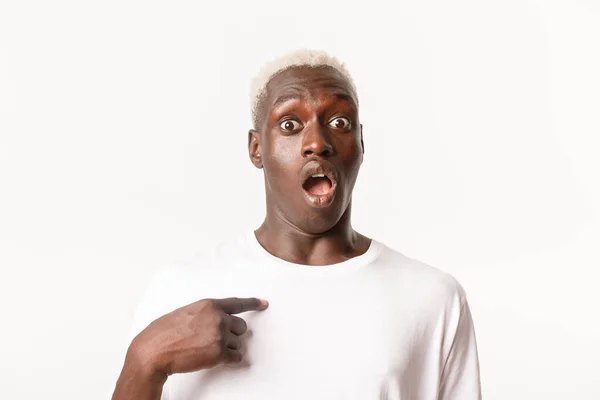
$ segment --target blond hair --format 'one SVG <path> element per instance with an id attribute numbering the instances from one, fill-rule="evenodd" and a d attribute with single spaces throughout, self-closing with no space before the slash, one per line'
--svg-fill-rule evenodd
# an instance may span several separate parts
<path id="1" fill-rule="evenodd" d="M 259 118 L 259 105 L 265 94 L 267 85 L 272 78 L 278 74 L 290 68 L 302 66 L 317 67 L 331 67 L 338 71 L 350 84 L 356 98 L 357 96 L 357 90 L 353 79 L 343 63 L 336 58 L 321 50 L 301 49 L 288 53 L 265 64 L 251 83 L 250 95 L 252 120 L 256 129 Z"/>

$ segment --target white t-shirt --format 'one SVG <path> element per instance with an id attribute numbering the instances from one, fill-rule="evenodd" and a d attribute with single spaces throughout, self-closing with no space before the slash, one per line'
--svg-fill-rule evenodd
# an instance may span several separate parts
<path id="1" fill-rule="evenodd" d="M 248 332 L 242 336 L 244 361 L 236 365 L 221 365 L 209 370 L 169 376 L 163 391 L 163 400 L 290 400 L 294 399 L 397 400 L 470 400 L 481 399 L 477 348 L 471 315 L 463 288 L 451 275 L 407 257 L 375 240 L 365 254 L 340 263 L 326 266 L 310 266 L 291 263 L 272 256 L 258 242 L 252 230 L 201 254 L 191 262 L 162 270 L 151 282 L 135 314 L 132 337 L 161 315 L 203 298 L 258 297 L 269 301 L 269 309 L 238 314 L 247 322 Z"/>

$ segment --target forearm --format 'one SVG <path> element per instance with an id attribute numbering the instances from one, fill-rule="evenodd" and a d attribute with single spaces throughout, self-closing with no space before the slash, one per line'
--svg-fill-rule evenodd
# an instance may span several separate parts
<path id="1" fill-rule="evenodd" d="M 123 368 L 116 384 L 115 390 L 111 400 L 160 400 L 163 388 L 167 378 L 165 375 L 156 374 L 150 371 L 130 352 L 128 352 Z"/>

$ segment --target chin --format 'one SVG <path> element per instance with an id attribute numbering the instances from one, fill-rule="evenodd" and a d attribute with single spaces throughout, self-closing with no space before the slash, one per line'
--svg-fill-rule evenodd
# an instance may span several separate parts
<path id="1" fill-rule="evenodd" d="M 340 206 L 334 203 L 327 207 L 321 208 L 312 208 L 308 210 L 304 216 L 300 219 L 300 223 L 296 225 L 303 231 L 312 234 L 322 234 L 334 228 L 340 221 L 344 213 Z"/>

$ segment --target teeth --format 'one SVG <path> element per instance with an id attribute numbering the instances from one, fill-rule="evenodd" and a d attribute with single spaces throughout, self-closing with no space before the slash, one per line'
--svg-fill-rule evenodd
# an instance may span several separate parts
<path id="1" fill-rule="evenodd" d="M 326 177 L 325 176 L 324 174 L 316 174 L 311 176 L 314 178 L 322 177 Z"/>

